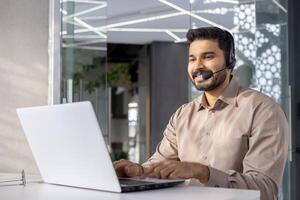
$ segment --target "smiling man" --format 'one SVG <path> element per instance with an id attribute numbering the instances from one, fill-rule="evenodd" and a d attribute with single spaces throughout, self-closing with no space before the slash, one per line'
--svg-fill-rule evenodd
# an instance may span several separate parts
<path id="1" fill-rule="evenodd" d="M 241 87 L 236 77 L 232 75 L 235 62 L 234 40 L 230 33 L 216 27 L 203 27 L 205 28 L 192 29 L 188 31 L 187 36 L 189 47 L 189 56 L 188 73 L 191 80 L 198 90 L 205 92 L 196 99 L 180 107 L 172 116 L 164 132 L 164 137 L 157 147 L 156 152 L 149 158 L 147 162 L 141 165 L 125 160 L 116 161 L 114 165 L 118 176 L 147 176 L 161 178 L 174 178 L 195 179 L 207 186 L 232 188 L 255 189 L 260 190 L 262 199 L 277 199 L 278 188 L 281 184 L 288 148 L 288 125 L 286 117 L 280 106 L 269 97 L 252 89 Z"/>

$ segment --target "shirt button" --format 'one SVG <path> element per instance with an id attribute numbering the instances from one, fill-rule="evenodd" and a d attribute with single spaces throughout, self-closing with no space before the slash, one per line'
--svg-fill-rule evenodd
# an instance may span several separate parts
<path id="1" fill-rule="evenodd" d="M 203 159 L 206 160 L 207 158 L 207 156 L 204 156 Z"/>
<path id="2" fill-rule="evenodd" d="M 205 135 L 210 136 L 210 133 L 208 132 L 205 133 L 207 134 Z"/>

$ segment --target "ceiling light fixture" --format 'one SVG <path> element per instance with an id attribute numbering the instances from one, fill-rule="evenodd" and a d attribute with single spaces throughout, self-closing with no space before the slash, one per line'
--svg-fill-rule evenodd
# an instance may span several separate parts
<path id="1" fill-rule="evenodd" d="M 62 0 L 59 2 L 63 3 L 68 2 L 83 3 L 96 4 L 105 4 L 108 2 L 104 1 L 90 0 Z"/>
<path id="2" fill-rule="evenodd" d="M 228 13 L 229 12 L 235 12 L 235 8 L 226 8 L 222 7 L 224 8 L 207 9 L 203 10 L 192 10 L 192 13 L 198 14 L 201 13 L 205 13 L 217 15 L 224 15 Z"/>
<path id="3" fill-rule="evenodd" d="M 180 7 L 176 5 L 165 0 L 158 0 L 158 1 L 171 7 L 179 11 L 192 17 L 209 24 L 213 26 L 216 26 L 226 30 L 228 30 L 227 28 L 223 26 L 209 20 L 192 13 L 191 12 Z"/>
<path id="4" fill-rule="evenodd" d="M 164 32 L 169 31 L 174 32 L 183 33 L 187 32 L 187 29 L 163 29 L 147 28 L 111 28 L 107 31 L 125 32 Z"/>
<path id="5" fill-rule="evenodd" d="M 87 45 L 89 44 L 102 43 L 106 42 L 106 40 L 96 39 L 98 40 L 92 40 L 84 42 L 80 42 L 68 44 L 63 43 L 63 47 L 66 48 L 75 47 Z"/>
<path id="6" fill-rule="evenodd" d="M 168 30 L 164 31 L 170 36 L 177 41 L 178 41 L 182 38 L 180 38 L 176 35 L 170 31 Z"/>
<path id="7" fill-rule="evenodd" d="M 90 21 L 95 20 L 104 20 L 108 18 L 105 16 L 81 16 L 80 18 L 83 20 L 87 21 L 92 20 Z"/>
<path id="8" fill-rule="evenodd" d="M 221 2 L 226 3 L 239 4 L 240 3 L 239 0 L 206 0 L 202 3 L 206 4 L 209 3 L 214 3 Z M 254 0 L 250 0 L 252 1 Z"/>
<path id="9" fill-rule="evenodd" d="M 188 42 L 187 41 L 187 39 L 185 38 L 180 38 L 180 40 L 173 41 L 176 43 Z"/>
<path id="10" fill-rule="evenodd" d="M 80 19 L 76 17 L 74 17 L 74 19 L 77 23 L 86 28 L 90 31 L 94 32 L 104 38 L 107 38 L 107 36 L 103 33 L 97 30 L 95 30 L 95 28 L 85 22 Z M 64 14 L 68 12 L 62 9 L 62 13 Z M 65 31 L 62 33 L 66 33 Z M 67 21 L 69 20 L 64 20 Z"/>
<path id="11" fill-rule="evenodd" d="M 282 5 L 276 0 L 272 0 L 274 4 L 276 4 L 280 9 L 286 13 L 287 13 L 287 9 L 282 6 L 284 5 Z"/>
<path id="12" fill-rule="evenodd" d="M 74 13 L 74 14 L 63 17 L 64 20 L 71 19 L 69 18 L 77 17 L 81 15 L 87 14 L 88 13 L 93 12 L 100 9 L 107 7 L 107 4 L 101 4 L 103 5 L 96 6 L 89 9 L 87 9 L 77 13 Z"/>
<path id="13" fill-rule="evenodd" d="M 85 22 L 81 20 L 80 19 L 75 17 L 74 20 L 91 31 L 95 32 L 96 33 L 102 37 L 105 38 L 107 38 L 107 36 L 103 33 L 98 30 L 96 30 L 96 29 Z"/>
<path id="14" fill-rule="evenodd" d="M 107 41 L 108 40 L 104 39 L 98 35 L 63 35 L 63 37 L 62 35 L 63 39 L 97 39 L 102 38 L 103 41 Z"/>
<path id="15" fill-rule="evenodd" d="M 73 47 L 71 48 L 83 49 L 90 50 L 103 51 L 107 51 L 107 48 L 106 47 L 102 47 L 88 46 L 76 46 L 78 47 Z"/>
<path id="16" fill-rule="evenodd" d="M 95 27 L 94 30 L 100 30 L 105 31 L 103 32 L 109 31 L 110 28 L 112 28 L 129 25 L 146 22 L 169 18 L 182 15 L 185 15 L 185 13 L 179 12 L 175 12 L 177 13 L 173 13 L 157 16 L 149 17 L 136 20 L 133 20 L 116 23 L 103 26 L 99 27 Z M 78 29 L 73 32 L 78 33 L 88 32 L 92 30 L 84 29 Z"/>

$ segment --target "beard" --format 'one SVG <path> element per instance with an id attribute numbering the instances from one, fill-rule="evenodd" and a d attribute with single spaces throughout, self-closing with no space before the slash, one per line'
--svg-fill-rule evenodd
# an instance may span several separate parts
<path id="1" fill-rule="evenodd" d="M 192 82 L 193 83 L 197 90 L 202 91 L 209 91 L 213 90 L 221 85 L 226 79 L 227 73 L 224 71 L 220 72 L 222 73 L 217 73 L 215 74 L 210 78 L 206 80 L 200 82 L 196 82 L 193 77 Z M 199 72 L 194 72 L 197 73 Z"/>

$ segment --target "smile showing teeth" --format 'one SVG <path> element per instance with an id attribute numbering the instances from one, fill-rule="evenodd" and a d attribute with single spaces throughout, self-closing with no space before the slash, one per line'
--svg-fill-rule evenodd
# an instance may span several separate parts
<path id="1" fill-rule="evenodd" d="M 193 78 L 200 77 L 202 77 L 202 72 L 197 72 L 193 74 Z"/>

